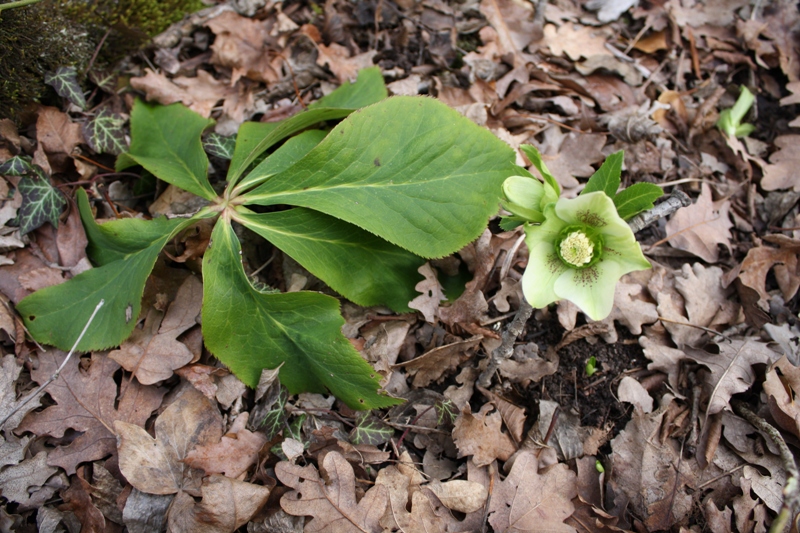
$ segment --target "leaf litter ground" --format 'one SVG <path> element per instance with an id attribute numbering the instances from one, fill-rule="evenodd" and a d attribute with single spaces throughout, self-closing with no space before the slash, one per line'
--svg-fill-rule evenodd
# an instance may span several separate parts
<path id="1" fill-rule="evenodd" d="M 407 404 L 363 416 L 320 394 L 291 397 L 267 374 L 254 392 L 208 357 L 184 287 L 192 286 L 210 234 L 201 226 L 173 241 L 148 281 L 136 334 L 116 351 L 77 358 L 47 392 L 5 423 L 0 444 L 1 529 L 19 531 L 245 531 L 521 531 L 765 531 L 781 509 L 786 473 L 776 445 L 731 407 L 739 399 L 781 431 L 794 452 L 800 434 L 794 396 L 798 390 L 799 182 L 796 176 L 798 67 L 796 6 L 779 0 L 752 12 L 748 2 L 707 3 L 555 2 L 537 7 L 503 0 L 472 2 L 331 2 L 321 5 L 304 2 L 236 2 L 190 16 L 193 23 L 155 38 L 156 47 L 123 67 L 135 91 L 89 93 L 97 114 L 86 113 L 69 71 L 54 84 L 63 97 L 35 110 L 29 130 L 0 119 L 0 163 L 22 155 L 30 172 L 4 172 L 0 266 L 3 414 L 50 374 L 61 353 L 28 343 L 13 306 L 29 293 L 88 269 L 83 231 L 76 208 L 60 214 L 60 195 L 84 185 L 100 218 L 192 212 L 196 199 L 142 177 L 112 174 L 114 155 L 126 149 L 126 122 L 134 93 L 163 104 L 179 101 L 216 122 L 215 134 L 230 137 L 244 120 L 274 121 L 294 114 L 367 66 L 379 65 L 393 94 L 432 94 L 513 145 L 535 143 L 563 187 L 574 194 L 608 154 L 625 149 L 625 185 L 645 181 L 685 189 L 697 202 L 638 235 L 655 269 L 622 279 L 610 319 L 590 323 L 568 302 L 535 314 L 487 388 L 478 384 L 482 366 L 519 305 L 518 280 L 527 260 L 524 247 L 503 267 L 517 237 L 494 229 L 454 256 L 433 263 L 456 282 L 440 287 L 428 266 L 410 315 L 344 305 L 346 336 Z M 242 241 L 246 263 L 259 282 L 286 290 L 331 290 L 259 238 Z M 741 83 L 756 92 L 755 133 L 746 139 L 726 139 L 713 126 L 719 111 L 733 106 Z M 208 138 L 209 154 L 224 157 L 226 141 Z M 47 191 L 24 184 L 49 177 Z M 584 367 L 595 356 L 598 373 L 588 376 Z M 443 293 L 462 295 L 449 305 L 439 300 Z M 224 160 L 214 159 L 216 175 L 224 174 Z"/>

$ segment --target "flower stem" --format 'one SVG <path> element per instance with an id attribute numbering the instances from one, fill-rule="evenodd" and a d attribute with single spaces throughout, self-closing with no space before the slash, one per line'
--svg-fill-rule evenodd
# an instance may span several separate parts
<path id="1" fill-rule="evenodd" d="M 3 10 L 21 7 L 39 2 L 40 0 L 19 0 L 7 3 L 0 4 L 0 12 L 4 11 Z"/>

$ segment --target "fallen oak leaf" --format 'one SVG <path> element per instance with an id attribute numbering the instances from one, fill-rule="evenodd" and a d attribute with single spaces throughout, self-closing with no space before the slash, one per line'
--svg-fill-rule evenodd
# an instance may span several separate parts
<path id="1" fill-rule="evenodd" d="M 230 478 L 237 478 L 248 470 L 252 465 L 257 463 L 260 449 L 268 442 L 265 434 L 249 432 L 246 428 L 249 417 L 249 413 L 243 412 L 236 418 L 227 434 L 222 436 L 220 442 L 197 446 L 186 455 L 184 462 L 191 467 L 203 469 L 207 473 L 222 474 Z"/>
<path id="2" fill-rule="evenodd" d="M 690 252 L 710 263 L 718 262 L 719 252 L 718 245 L 722 245 L 731 250 L 730 241 L 730 229 L 733 225 L 729 218 L 730 201 L 726 199 L 713 201 L 710 187 L 703 183 L 700 195 L 694 204 L 688 207 L 678 210 L 666 224 L 667 239 L 673 247 Z"/>
<path id="3" fill-rule="evenodd" d="M 395 365 L 391 368 L 404 368 L 408 370 L 410 375 L 414 376 L 412 388 L 424 388 L 434 381 L 438 382 L 448 373 L 453 371 L 471 357 L 471 350 L 477 346 L 483 338 L 480 334 L 467 339 L 435 348 L 411 360 Z"/>
<path id="4" fill-rule="evenodd" d="M 24 506 L 30 502 L 35 492 L 30 489 L 40 489 L 52 475 L 56 474 L 58 469 L 47 465 L 47 452 L 41 451 L 37 455 L 18 464 L 7 467 L 0 472 L 0 488 L 3 497 L 10 501 L 18 503 Z"/>
<path id="5" fill-rule="evenodd" d="M 324 477 L 312 465 L 301 467 L 285 461 L 278 463 L 275 467 L 275 474 L 281 482 L 294 490 L 283 495 L 280 504 L 284 511 L 295 516 L 313 516 L 312 520 L 306 524 L 305 530 L 323 533 L 378 532 L 382 531 L 380 523 L 389 502 L 389 492 L 384 485 L 375 485 L 367 491 L 361 501 L 357 502 L 355 492 L 355 477 L 352 466 L 337 451 L 326 454 L 320 465 L 320 470 Z"/>
<path id="6" fill-rule="evenodd" d="M 770 298 L 766 290 L 766 282 L 768 273 L 772 268 L 785 301 L 789 301 L 797 292 L 800 282 L 798 256 L 800 252 L 800 241 L 781 235 L 769 235 L 764 238 L 769 242 L 779 245 L 779 249 L 767 246 L 757 246 L 749 250 L 739 269 L 738 277 L 742 284 L 753 289 L 758 292 L 760 304 L 766 307 Z"/>
<path id="7" fill-rule="evenodd" d="M 512 439 L 506 434 L 501 431 L 502 420 L 501 415 L 498 411 L 490 412 L 494 407 L 487 403 L 482 406 L 479 412 L 473 415 L 470 405 L 466 405 L 455 422 L 453 432 L 453 439 L 459 451 L 459 457 L 470 455 L 477 466 L 485 466 L 497 459 L 504 461 L 510 458 L 517 449 Z"/>

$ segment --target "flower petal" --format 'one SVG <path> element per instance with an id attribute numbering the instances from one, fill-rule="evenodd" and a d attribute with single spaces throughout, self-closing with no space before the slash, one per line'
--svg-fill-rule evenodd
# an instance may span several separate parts
<path id="1" fill-rule="evenodd" d="M 567 299 L 574 303 L 592 320 L 601 320 L 609 315 L 613 307 L 616 284 L 622 275 L 620 265 L 613 261 L 606 261 L 602 260 L 591 267 L 583 269 L 569 269 L 560 276 L 555 282 L 554 290 L 559 299 Z"/>
<path id="2" fill-rule="evenodd" d="M 544 187 L 539 181 L 532 177 L 512 176 L 503 181 L 503 192 L 507 200 L 504 206 L 509 212 L 534 222 L 542 222 L 544 217 L 540 209 L 540 205 L 544 195 Z"/>
<path id="3" fill-rule="evenodd" d="M 522 278 L 522 287 L 525 298 L 533 308 L 543 308 L 559 299 L 554 290 L 554 285 L 559 278 L 568 268 L 558 257 L 555 252 L 554 245 L 550 242 L 544 241 L 535 246 L 530 248 L 528 264 Z"/>
<path id="4" fill-rule="evenodd" d="M 581 224 L 592 227 L 603 233 L 606 227 L 613 222 L 618 221 L 628 227 L 618 215 L 613 201 L 602 190 L 582 195 L 572 199 L 560 199 L 555 205 L 555 211 L 558 217 L 570 224 Z"/>
<path id="5" fill-rule="evenodd" d="M 555 204 L 550 204 L 544 208 L 544 222 L 540 225 L 525 224 L 525 230 L 526 238 L 525 240 L 529 250 L 534 250 L 541 242 L 548 242 L 553 247 L 562 230 L 567 226 L 567 223 L 560 219 L 555 213 Z"/>

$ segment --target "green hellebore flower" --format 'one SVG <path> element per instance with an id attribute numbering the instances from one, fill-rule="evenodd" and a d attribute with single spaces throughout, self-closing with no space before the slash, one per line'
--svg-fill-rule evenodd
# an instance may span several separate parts
<path id="1" fill-rule="evenodd" d="M 560 299 L 569 299 L 593 320 L 602 320 L 612 311 L 616 283 L 626 273 L 651 267 L 628 225 L 618 214 L 612 200 L 602 190 L 585 194 L 573 199 L 563 198 L 544 207 L 544 222 L 540 225 L 525 224 L 526 240 L 529 250 L 529 262 L 522 279 L 522 287 L 526 299 L 534 308 L 542 308 Z"/>

